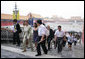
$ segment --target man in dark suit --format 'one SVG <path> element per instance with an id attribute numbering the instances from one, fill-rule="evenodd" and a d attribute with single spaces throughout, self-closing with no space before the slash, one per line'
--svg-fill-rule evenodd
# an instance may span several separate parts
<path id="1" fill-rule="evenodd" d="M 51 40 L 52 40 L 54 36 L 54 35 L 53 31 L 48 24 L 47 28 L 49 31 L 49 36 L 47 37 L 48 49 L 49 51 L 50 49 Z"/>
<path id="2" fill-rule="evenodd" d="M 14 19 L 13 21 L 14 25 L 14 29 L 13 36 L 13 44 L 16 44 L 17 41 L 17 46 L 20 46 L 20 41 L 19 34 L 21 31 L 20 26 L 17 22 L 17 19 Z"/>

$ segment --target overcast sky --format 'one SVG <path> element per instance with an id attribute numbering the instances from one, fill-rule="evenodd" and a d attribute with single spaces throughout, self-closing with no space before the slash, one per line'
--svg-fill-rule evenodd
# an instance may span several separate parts
<path id="1" fill-rule="evenodd" d="M 14 5 L 15 7 L 15 2 L 17 3 L 17 7 L 19 10 L 20 15 L 24 15 L 25 16 L 29 13 L 31 12 L 32 13 L 40 14 L 41 16 L 46 17 L 52 17 L 50 16 L 55 15 L 59 17 L 70 18 L 72 16 L 81 16 L 81 18 L 84 18 L 84 1 L 5 1 L 1 1 L 1 13 L 12 14 L 13 13 Z"/>

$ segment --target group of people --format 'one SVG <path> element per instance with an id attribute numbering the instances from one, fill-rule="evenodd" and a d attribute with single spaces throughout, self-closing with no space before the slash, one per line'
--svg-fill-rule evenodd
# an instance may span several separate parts
<path id="1" fill-rule="evenodd" d="M 61 26 L 59 24 L 58 29 L 59 30 L 53 31 L 48 24 L 48 26 L 45 26 L 45 24 L 41 22 L 43 21 L 38 19 L 36 23 L 33 24 L 33 28 L 29 25 L 28 21 L 24 21 L 23 23 L 24 29 L 23 31 L 21 29 L 19 24 L 18 24 L 16 19 L 13 21 L 14 25 L 14 31 L 13 40 L 13 44 L 16 44 L 17 42 L 17 46 L 20 46 L 21 42 L 20 41 L 19 35 L 22 31 L 23 33 L 24 34 L 23 38 L 23 42 L 22 45 L 23 51 L 21 52 L 26 52 L 26 47 L 27 49 L 28 45 L 30 45 L 32 52 L 34 50 L 33 47 L 33 42 L 34 42 L 37 53 L 36 56 L 40 56 L 41 54 L 41 46 L 45 54 L 49 53 L 47 52 L 50 51 L 52 48 L 51 44 L 52 46 L 51 42 L 53 41 L 54 42 L 54 46 L 55 50 L 57 46 L 58 50 L 58 54 L 59 53 L 61 52 L 63 47 L 65 47 L 66 43 L 67 42 L 68 42 L 68 46 L 70 49 L 71 50 L 72 45 L 73 41 L 75 46 L 77 42 L 77 40 L 76 36 L 74 37 L 73 37 L 71 32 L 70 35 L 67 35 L 67 33 L 63 31 L 62 30 Z"/>

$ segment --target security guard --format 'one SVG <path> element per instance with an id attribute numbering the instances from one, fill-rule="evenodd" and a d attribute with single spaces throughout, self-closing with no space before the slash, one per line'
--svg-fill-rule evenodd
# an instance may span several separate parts
<path id="1" fill-rule="evenodd" d="M 46 39 L 45 41 L 46 35 L 46 27 L 43 25 L 41 20 L 37 20 L 38 30 L 38 39 L 37 50 L 37 54 L 34 56 L 40 56 L 41 55 L 41 51 L 40 46 L 41 46 L 45 54 L 47 54 L 47 49 L 45 45 L 45 43 Z"/>
<path id="2" fill-rule="evenodd" d="M 23 31 L 20 29 L 20 25 L 17 23 L 17 19 L 14 19 L 13 21 L 14 25 L 13 34 L 13 44 L 16 44 L 17 42 L 17 46 L 20 46 L 21 42 L 20 41 L 19 33 L 20 33 Z"/>

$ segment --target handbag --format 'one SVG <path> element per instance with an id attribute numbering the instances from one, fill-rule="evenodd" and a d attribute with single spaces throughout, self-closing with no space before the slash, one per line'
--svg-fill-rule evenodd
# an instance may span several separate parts
<path id="1" fill-rule="evenodd" d="M 20 27 L 19 33 L 23 32 L 22 31 Z"/>

